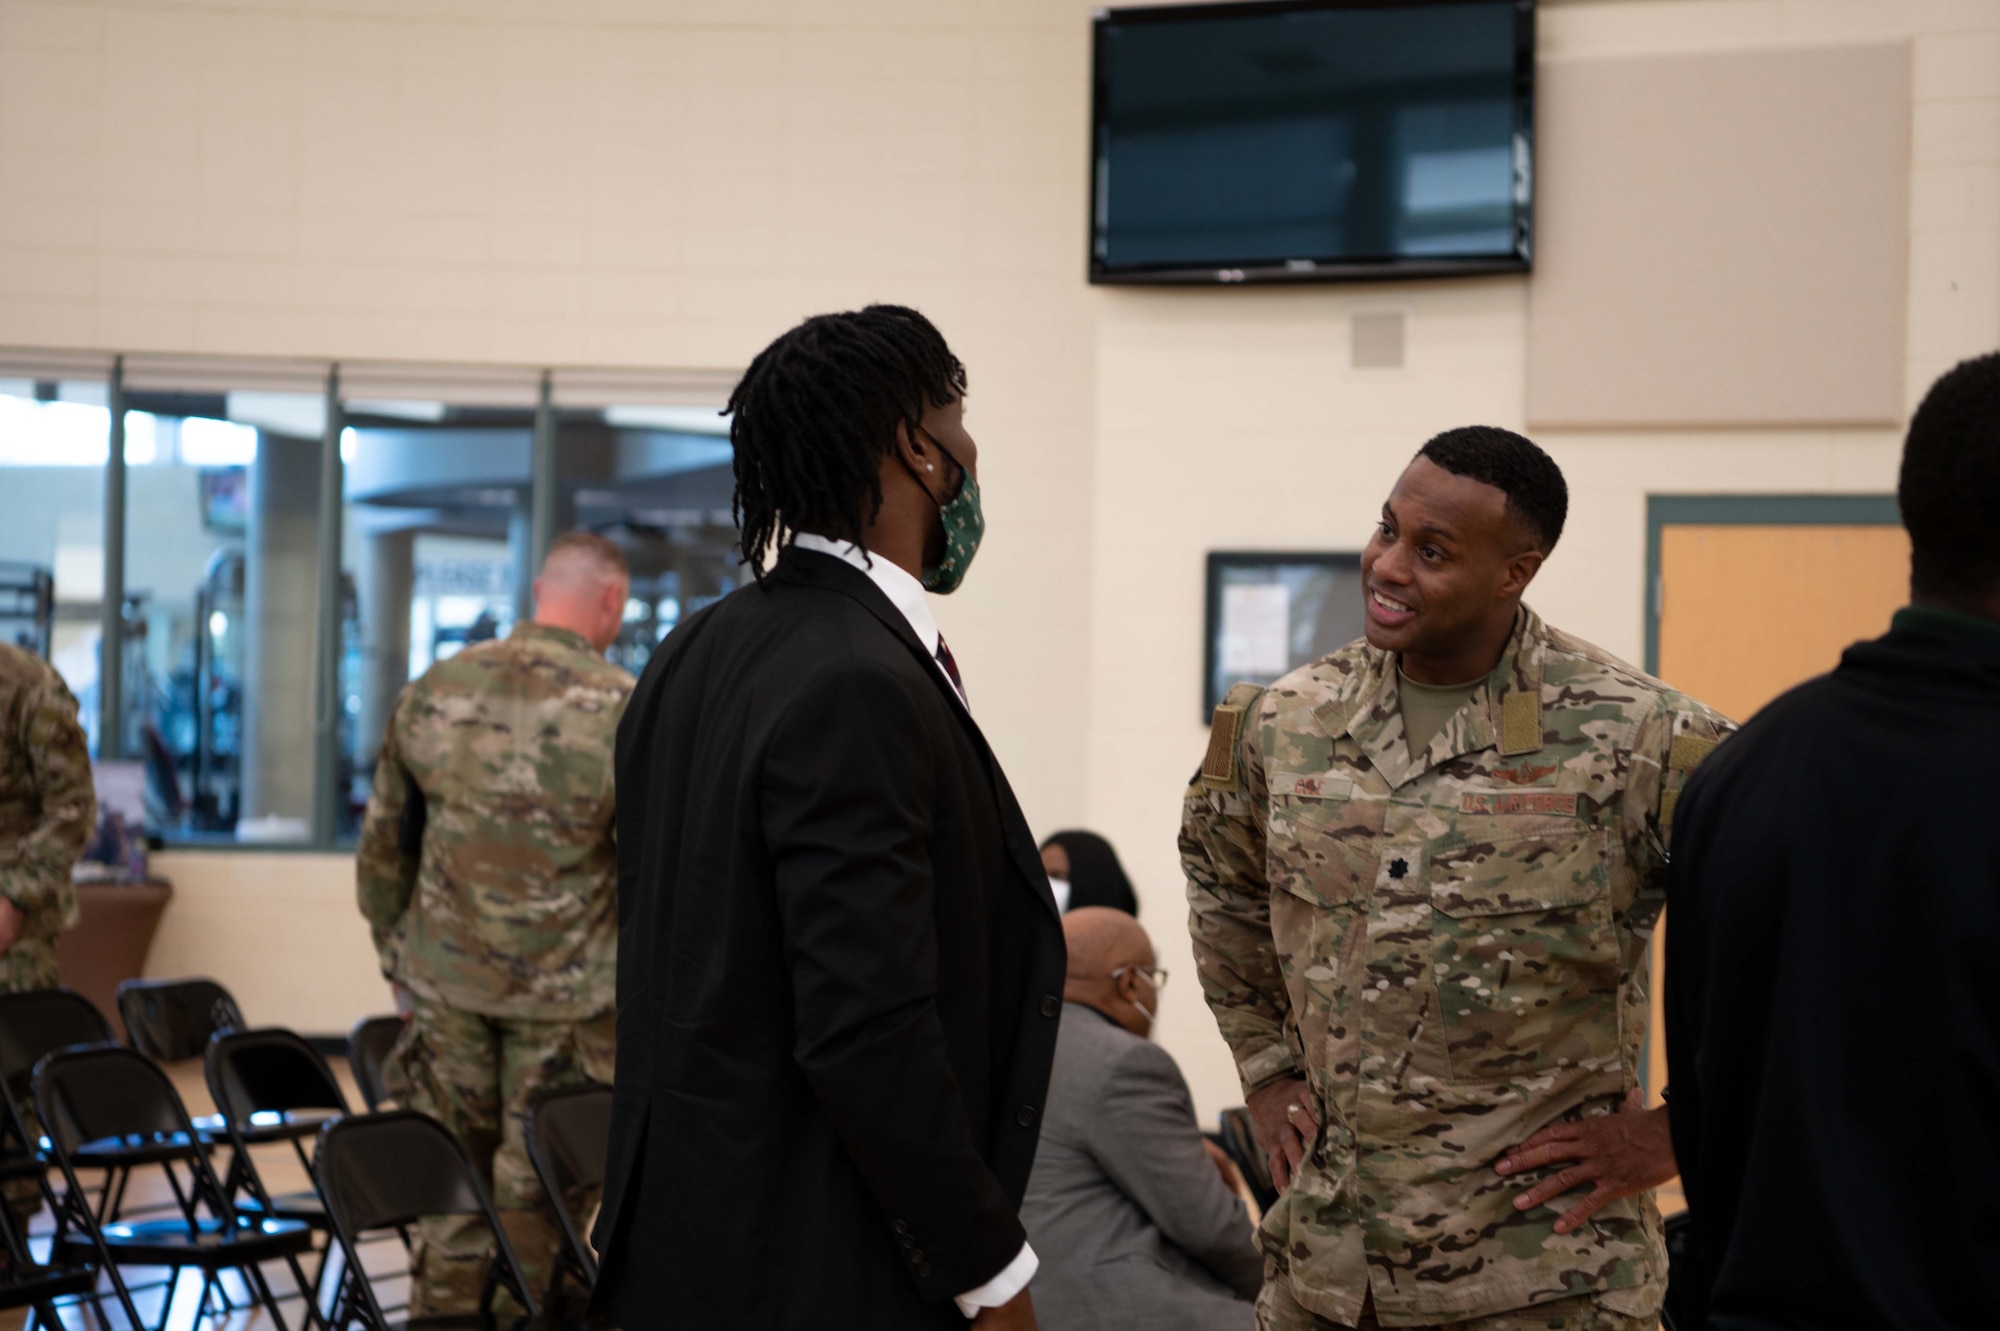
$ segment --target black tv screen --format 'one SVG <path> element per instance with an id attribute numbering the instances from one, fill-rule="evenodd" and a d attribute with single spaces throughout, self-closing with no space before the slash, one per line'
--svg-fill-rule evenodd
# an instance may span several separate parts
<path id="1" fill-rule="evenodd" d="M 1454 2 L 1282 1 L 1101 10 L 1095 20 L 1091 280 L 1098 282 L 1223 282 L 1440 275 L 1525 270 L 1531 255 L 1533 0 L 1460 0 Z"/>

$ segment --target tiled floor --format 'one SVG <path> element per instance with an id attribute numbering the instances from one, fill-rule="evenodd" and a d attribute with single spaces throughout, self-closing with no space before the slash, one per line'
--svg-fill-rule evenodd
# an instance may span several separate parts
<path id="1" fill-rule="evenodd" d="M 198 1324 L 205 1331 L 276 1331 L 277 1323 L 264 1311 L 251 1309 L 251 1297 L 240 1277 L 226 1276 L 225 1291 L 237 1311 L 205 1320 L 199 1317 L 201 1275 L 184 1271 L 175 1291 L 167 1331 L 192 1331 Z M 407 1295 L 400 1244 L 363 1244 L 366 1268 L 382 1275 L 375 1286 L 385 1305 L 402 1305 Z M 307 1176 L 291 1148 L 281 1144 L 256 1150 L 257 1167 L 268 1188 L 278 1193 L 309 1187 Z M 286 1326 L 296 1331 L 304 1324 L 303 1305 L 295 1280 L 283 1262 L 266 1265 L 264 1275 L 278 1298 Z M 192 1116 L 214 1112 L 198 1063 L 171 1068 L 172 1079 Z M 126 1209 L 157 1203 L 172 1204 L 172 1193 L 159 1170 L 151 1169 L 134 1176 Z M 157 1288 L 134 1294 L 140 1312 L 150 1326 L 157 1326 L 165 1290 Z M 63 1309 L 63 1326 L 78 1331 L 97 1331 L 101 1325 L 85 1309 Z M 334 1065 L 350 1104 L 360 1107 L 364 1102 L 344 1066 Z M 0 1313 L 0 1331 L 16 1331 L 27 1323 L 28 1313 L 19 1310 Z M 165 1272 L 136 1270 L 127 1278 L 131 1284 L 159 1285 Z M 316 1253 L 301 1260 L 308 1280 L 317 1273 L 320 1256 Z M 106 1301 L 113 1326 L 124 1327 L 114 1299 Z M 46 1211 L 36 1220 L 35 1231 L 45 1234 L 51 1225 Z"/>

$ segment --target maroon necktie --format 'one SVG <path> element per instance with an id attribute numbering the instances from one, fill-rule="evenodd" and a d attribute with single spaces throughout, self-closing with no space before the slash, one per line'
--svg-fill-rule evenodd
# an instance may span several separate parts
<path id="1" fill-rule="evenodd" d="M 964 685 L 953 655 L 945 641 L 940 634 L 935 655 L 937 660 L 959 693 L 962 700 L 967 698 Z"/>

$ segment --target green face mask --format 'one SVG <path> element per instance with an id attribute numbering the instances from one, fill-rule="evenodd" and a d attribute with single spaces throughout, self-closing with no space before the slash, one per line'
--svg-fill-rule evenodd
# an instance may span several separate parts
<path id="1" fill-rule="evenodd" d="M 945 540 L 944 554 L 936 564 L 924 567 L 921 582 L 925 590 L 939 594 L 951 594 L 960 586 L 983 538 L 985 524 L 977 482 L 969 471 L 961 467 L 962 481 L 958 495 L 939 509 Z"/>

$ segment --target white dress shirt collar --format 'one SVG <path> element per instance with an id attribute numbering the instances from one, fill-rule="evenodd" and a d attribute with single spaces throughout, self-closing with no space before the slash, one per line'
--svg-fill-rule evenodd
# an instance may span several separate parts
<path id="1" fill-rule="evenodd" d="M 828 555 L 840 559 L 867 575 L 905 619 L 943 677 L 950 683 L 950 678 L 936 660 L 941 634 L 921 582 L 894 562 L 882 556 L 866 554 L 852 542 L 830 539 L 813 533 L 796 533 L 791 542 L 795 547 Z"/>

